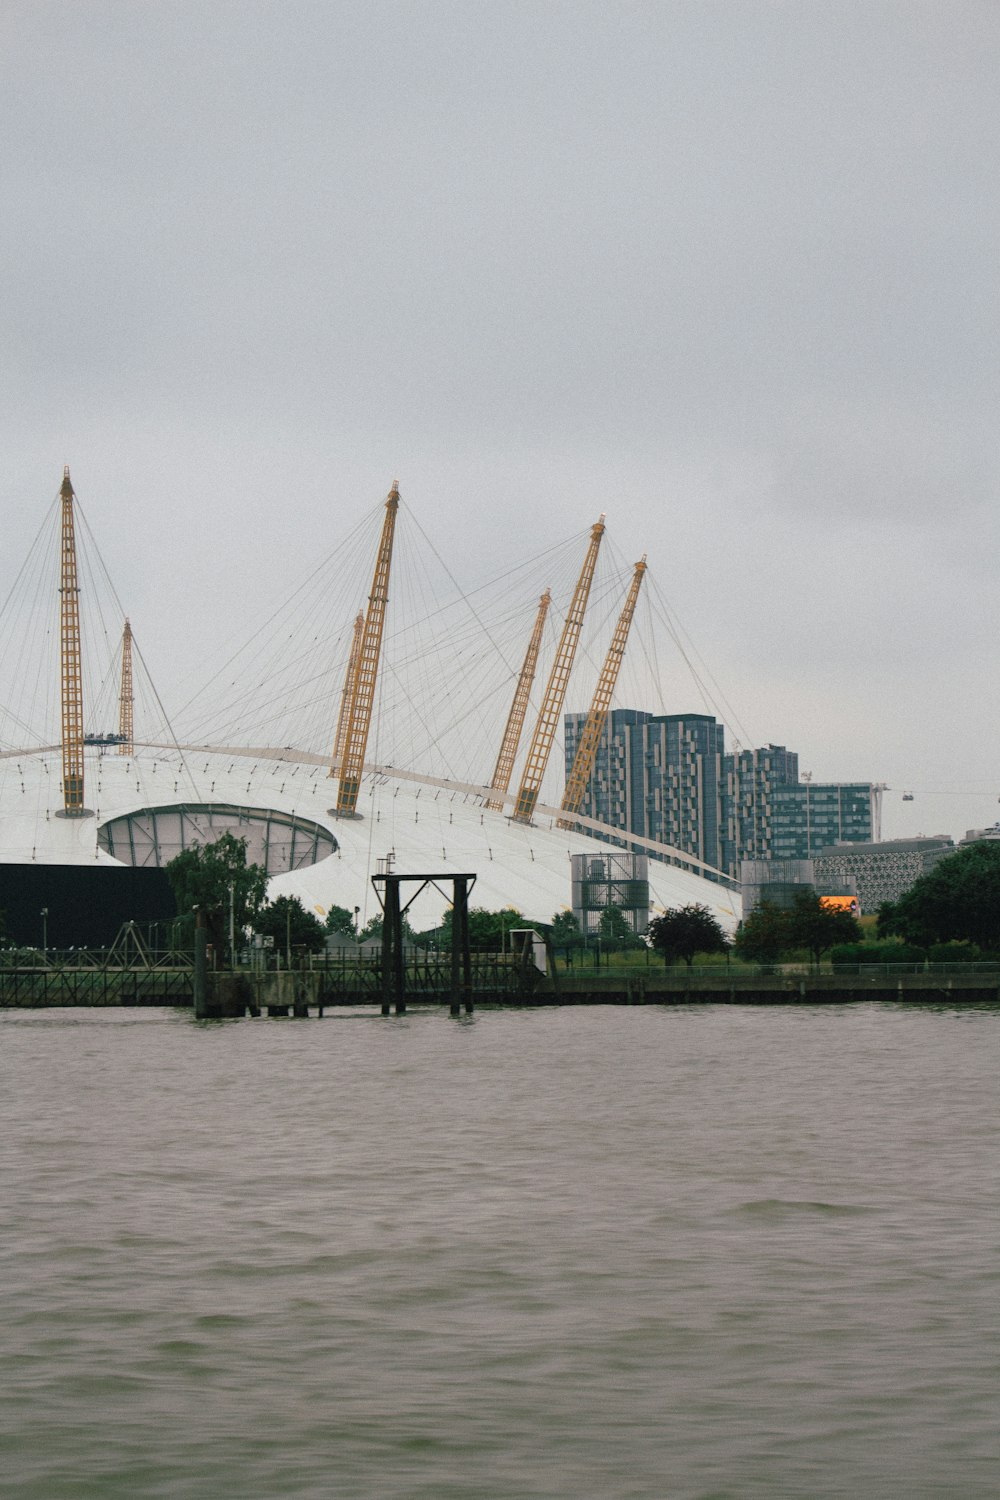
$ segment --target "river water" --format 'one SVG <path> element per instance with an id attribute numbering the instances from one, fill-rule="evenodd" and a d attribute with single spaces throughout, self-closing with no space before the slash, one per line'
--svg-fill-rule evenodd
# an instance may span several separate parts
<path id="1" fill-rule="evenodd" d="M 456 1021 L 442 1014 L 204 1023 L 171 1011 L 0 1011 L 0 1493 L 21 1500 L 328 1497 L 371 1500 L 722 1500 L 726 1497 L 994 1497 L 1000 1494 L 1000 1088 L 1000 1012 L 861 1005 L 849 1007 L 648 1007 L 485 1012 Z"/>

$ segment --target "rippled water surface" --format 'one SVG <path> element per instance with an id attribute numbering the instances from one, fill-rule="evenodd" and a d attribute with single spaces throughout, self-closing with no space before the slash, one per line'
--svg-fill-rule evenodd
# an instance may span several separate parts
<path id="1" fill-rule="evenodd" d="M 101 1497 L 370 1497 L 379 1500 L 791 1497 L 992 1497 L 1000 1494 L 1000 1123 L 1000 1015 L 996 1011 L 723 1007 L 486 1012 L 462 1021 L 431 1015 L 198 1024 L 182 1012 L 0 1012 L 0 1491 L 19 1500 Z"/>

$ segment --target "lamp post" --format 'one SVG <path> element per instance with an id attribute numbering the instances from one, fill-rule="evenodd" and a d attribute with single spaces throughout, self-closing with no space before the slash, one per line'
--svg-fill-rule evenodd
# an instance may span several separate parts
<path id="1" fill-rule="evenodd" d="M 47 952 L 47 929 L 49 910 L 47 907 L 41 909 L 40 915 L 42 920 L 43 932 L 43 952 Z"/>

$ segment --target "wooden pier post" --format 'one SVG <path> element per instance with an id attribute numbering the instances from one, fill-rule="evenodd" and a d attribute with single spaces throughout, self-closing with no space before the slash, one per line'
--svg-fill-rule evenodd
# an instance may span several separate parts
<path id="1" fill-rule="evenodd" d="M 397 1015 L 405 1014 L 406 1008 L 404 989 L 404 961 L 400 899 L 400 877 L 386 873 L 384 896 L 382 949 L 383 988 L 382 1015 L 389 1015 L 393 1004 Z"/>
<path id="2" fill-rule="evenodd" d="M 467 1015 L 473 1012 L 470 939 L 468 911 L 468 882 L 465 876 L 458 875 L 453 877 L 452 962 L 450 1015 L 459 1015 L 463 1005 Z"/>
<path id="3" fill-rule="evenodd" d="M 208 1015 L 207 992 L 207 932 L 204 920 L 204 912 L 200 906 L 195 906 L 193 993 L 195 1019 L 205 1019 Z"/>

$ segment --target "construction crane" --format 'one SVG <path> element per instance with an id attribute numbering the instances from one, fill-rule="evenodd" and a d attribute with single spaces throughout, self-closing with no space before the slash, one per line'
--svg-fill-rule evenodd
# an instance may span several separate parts
<path id="1" fill-rule="evenodd" d="M 605 660 L 577 748 L 561 805 L 564 814 L 578 813 L 591 774 L 607 719 L 643 578 L 647 566 L 645 553 L 635 567 L 634 575 Z M 571 817 L 559 818 L 558 827 L 573 828 L 576 821 Z"/>
<path id="2" fill-rule="evenodd" d="M 359 611 L 354 623 L 352 642 L 349 654 L 329 771 L 327 776 L 332 777 L 337 773 L 342 760 L 346 727 L 349 714 L 354 681 L 362 644 L 365 617 L 363 611 Z"/>
<path id="3" fill-rule="evenodd" d="M 582 571 L 578 580 L 551 671 L 542 707 L 529 750 L 512 818 L 516 822 L 529 824 L 537 801 L 557 728 L 580 635 L 601 541 L 605 529 L 603 512 L 591 530 L 591 537 Z"/>
<path id="4" fill-rule="evenodd" d="M 545 620 L 551 601 L 551 593 L 547 589 L 540 597 L 537 615 L 512 702 L 495 770 L 491 782 L 492 794 L 485 804 L 488 809 L 501 810 L 508 788 L 527 711 L 531 687 L 534 679 Z"/>
<path id="5" fill-rule="evenodd" d="M 119 737 L 118 754 L 124 756 L 132 756 L 134 752 L 133 731 L 133 685 L 132 662 L 132 634 L 129 620 L 126 618 L 123 630 L 120 692 L 119 697 Z"/>
<path id="6" fill-rule="evenodd" d="M 365 615 L 359 654 L 350 694 L 350 705 L 345 728 L 336 808 L 332 810 L 337 816 L 354 816 L 364 768 L 364 760 L 371 721 L 387 601 L 395 522 L 400 498 L 397 484 L 395 480 L 385 503 L 385 514 L 368 607 Z"/>
<path id="7" fill-rule="evenodd" d="M 84 744 L 82 662 L 78 581 L 73 506 L 74 492 L 70 478 L 69 467 L 65 467 L 61 490 L 60 629 L 62 760 L 62 786 L 65 817 L 81 816 L 84 812 Z"/>

